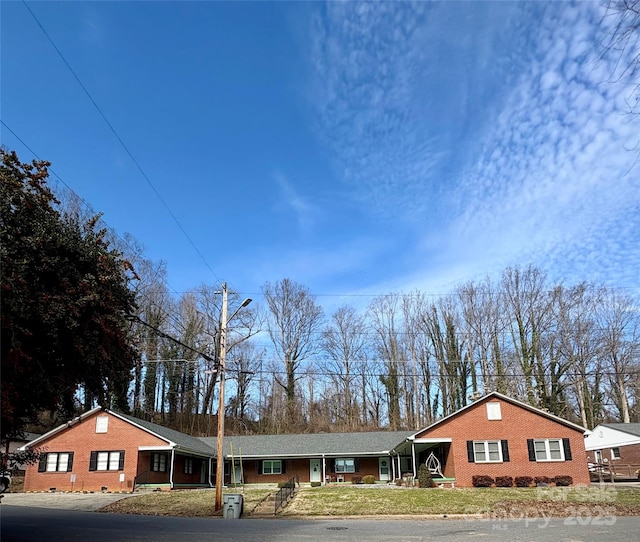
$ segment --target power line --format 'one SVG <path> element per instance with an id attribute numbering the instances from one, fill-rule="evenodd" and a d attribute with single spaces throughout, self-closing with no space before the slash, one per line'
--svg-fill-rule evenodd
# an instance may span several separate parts
<path id="1" fill-rule="evenodd" d="M 179 229 L 217 282 L 221 282 L 211 267 L 178 219 L 172 211 L 140 164 L 134 156 L 117 131 L 80 79 L 35 14 L 28 5 L 26 0 L 22 0 L 24 5 L 31 15 L 49 42 L 70 72 L 78 84 L 95 108 L 140 173 Z"/>
<path id="2" fill-rule="evenodd" d="M 75 191 L 50 165 L 46 170 L 61 183 L 77 201 L 81 203 L 90 214 L 97 214 L 91 204 L 78 194 Z M 148 305 L 156 308 L 168 319 L 173 321 L 173 325 L 184 332 L 185 326 L 174 314 L 150 299 L 147 299 Z M 0 119 L 0 123 L 38 160 L 43 160 L 41 156 L 8 125 L 4 120 Z M 114 228 L 112 228 L 101 216 L 100 220 L 112 236 L 118 239 L 123 245 L 128 247 L 134 254 L 135 250 L 126 239 L 120 236 Z M 177 295 L 178 293 L 165 278 L 162 278 L 161 283 L 166 286 L 168 291 Z M 159 277 L 159 269 L 155 273 L 155 278 Z"/>

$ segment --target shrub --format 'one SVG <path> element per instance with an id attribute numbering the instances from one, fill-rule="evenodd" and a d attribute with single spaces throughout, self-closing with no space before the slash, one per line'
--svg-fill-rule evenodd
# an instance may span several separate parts
<path id="1" fill-rule="evenodd" d="M 374 484 L 376 480 L 375 476 L 371 475 L 364 475 L 366 476 L 362 477 L 362 482 L 365 484 Z"/>
<path id="2" fill-rule="evenodd" d="M 312 487 L 320 487 L 322 482 L 314 481 L 310 483 L 311 488 Z"/>
<path id="3" fill-rule="evenodd" d="M 495 479 L 495 483 L 496 487 L 512 487 L 513 485 L 513 477 L 509 476 L 497 476 Z"/>
<path id="4" fill-rule="evenodd" d="M 401 487 L 403 484 L 403 479 L 401 478 L 396 478 L 395 481 L 395 485 Z"/>
<path id="5" fill-rule="evenodd" d="M 555 477 L 554 481 L 555 481 L 556 486 L 569 486 L 573 484 L 573 480 L 571 476 L 567 475 L 560 475 Z"/>
<path id="6" fill-rule="evenodd" d="M 494 480 L 491 476 L 485 475 L 474 475 L 472 478 L 472 485 L 475 487 L 490 487 L 494 484 Z"/>
<path id="7" fill-rule="evenodd" d="M 279 482 L 277 487 L 280 489 L 285 488 L 295 488 L 295 482 L 289 481 L 283 481 Z"/>
<path id="8" fill-rule="evenodd" d="M 353 476 L 351 479 L 352 484 L 362 484 L 363 482 L 363 480 L 361 476 Z"/>
<path id="9" fill-rule="evenodd" d="M 531 486 L 533 482 L 533 478 L 530 476 L 517 476 L 514 481 L 517 488 L 518 487 L 529 487 Z"/>
<path id="10" fill-rule="evenodd" d="M 545 476 L 536 476 L 534 479 L 534 483 L 537 485 L 547 485 L 551 484 L 554 480 L 552 478 Z"/>
<path id="11" fill-rule="evenodd" d="M 429 470 L 425 464 L 421 464 L 418 470 L 418 486 L 421 488 L 431 488 L 435 486 L 433 479 Z"/>

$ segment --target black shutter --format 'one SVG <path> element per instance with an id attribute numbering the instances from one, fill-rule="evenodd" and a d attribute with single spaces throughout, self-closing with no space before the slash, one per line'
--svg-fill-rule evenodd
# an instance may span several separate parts
<path id="1" fill-rule="evenodd" d="M 42 453 L 39 458 L 38 471 L 39 472 L 45 472 L 46 470 L 47 457 L 48 453 Z"/>
<path id="2" fill-rule="evenodd" d="M 334 473 L 336 472 L 335 467 L 335 463 L 336 463 L 335 459 L 331 459 L 330 462 L 330 472 Z"/>
<path id="3" fill-rule="evenodd" d="M 258 464 L 258 472 L 259 474 L 263 474 L 264 472 L 264 468 L 263 464 L 264 462 L 265 461 L 261 460 L 257 462 Z"/>
<path id="4" fill-rule="evenodd" d="M 120 454 L 119 459 L 119 463 L 118 470 L 123 470 L 124 468 L 125 451 L 123 450 L 122 450 L 118 453 Z"/>
<path id="5" fill-rule="evenodd" d="M 71 451 L 68 455 L 68 459 L 67 472 L 71 472 L 73 469 L 73 461 L 74 453 L 72 452 Z"/>
<path id="6" fill-rule="evenodd" d="M 282 474 L 286 473 L 286 460 L 281 460 L 281 472 Z"/>
<path id="7" fill-rule="evenodd" d="M 475 462 L 474 455 L 474 448 L 473 441 L 467 441 L 467 448 L 468 462 L 473 463 Z"/>
<path id="8" fill-rule="evenodd" d="M 89 471 L 96 471 L 97 469 L 97 462 L 98 452 L 96 451 L 92 451 L 90 455 Z"/>
<path id="9" fill-rule="evenodd" d="M 359 472 L 359 460 L 360 459 L 356 458 L 354 460 L 354 466 L 355 472 Z"/>
<path id="10" fill-rule="evenodd" d="M 533 439 L 527 439 L 527 444 L 529 459 L 529 461 L 536 461 L 535 448 Z"/>
<path id="11" fill-rule="evenodd" d="M 570 446 L 570 441 L 567 437 L 562 439 L 564 451 L 564 456 L 566 461 L 570 461 L 572 460 L 572 456 Z"/>
<path id="12" fill-rule="evenodd" d="M 508 445 L 508 441 L 506 440 L 501 440 L 502 454 L 503 463 L 504 462 L 510 462 L 509 450 Z"/>

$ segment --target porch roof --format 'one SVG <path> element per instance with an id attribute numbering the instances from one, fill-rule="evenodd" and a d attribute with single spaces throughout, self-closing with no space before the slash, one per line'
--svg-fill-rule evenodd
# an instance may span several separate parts
<path id="1" fill-rule="evenodd" d="M 372 456 L 385 455 L 401 442 L 416 432 L 414 431 L 380 431 L 374 432 L 299 434 L 236 436 L 224 436 L 224 456 L 229 457 L 233 446 L 233 454 L 244 458 L 311 457 Z M 217 443 L 217 437 L 202 437 L 199 439 L 215 450 Z"/>

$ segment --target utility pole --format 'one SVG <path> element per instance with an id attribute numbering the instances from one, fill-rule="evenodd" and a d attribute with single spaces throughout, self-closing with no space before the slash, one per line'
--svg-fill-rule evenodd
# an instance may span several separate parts
<path id="1" fill-rule="evenodd" d="M 228 299 L 227 285 L 223 282 L 222 287 L 222 303 L 221 326 L 220 349 L 220 355 L 218 372 L 220 381 L 219 384 L 219 401 L 217 427 L 216 477 L 215 492 L 215 511 L 222 510 L 222 490 L 224 483 L 224 461 L 223 446 L 224 424 L 225 413 L 224 402 L 225 370 L 226 346 Z"/>
<path id="2" fill-rule="evenodd" d="M 225 413 L 224 396 L 227 326 L 228 321 L 234 318 L 242 308 L 248 305 L 253 300 L 246 298 L 231 316 L 227 319 L 228 305 L 228 292 L 226 283 L 222 283 L 222 294 L 223 298 L 222 303 L 220 344 L 220 351 L 218 368 L 218 372 L 220 381 L 219 386 L 219 401 L 217 427 L 216 475 L 215 494 L 215 511 L 222 510 L 222 492 L 224 484 L 224 450 L 223 446 Z"/>

